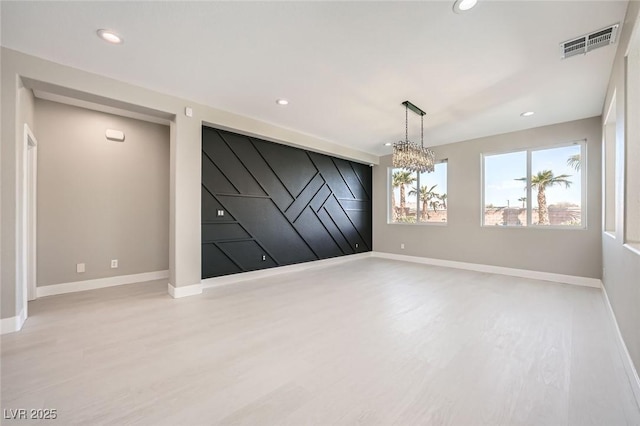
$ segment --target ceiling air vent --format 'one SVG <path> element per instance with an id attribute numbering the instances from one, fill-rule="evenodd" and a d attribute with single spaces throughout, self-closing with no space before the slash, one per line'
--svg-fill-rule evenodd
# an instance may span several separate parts
<path id="1" fill-rule="evenodd" d="M 561 58 L 564 59 L 574 56 L 587 53 L 597 48 L 616 43 L 616 38 L 619 27 L 619 23 L 597 31 L 566 41 L 560 44 L 561 50 Z"/>

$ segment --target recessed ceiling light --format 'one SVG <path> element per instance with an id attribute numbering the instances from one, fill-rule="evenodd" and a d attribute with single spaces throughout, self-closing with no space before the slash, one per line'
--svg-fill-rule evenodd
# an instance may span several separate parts
<path id="1" fill-rule="evenodd" d="M 473 8 L 477 4 L 478 0 L 456 0 L 453 7 L 453 11 L 457 13 L 463 13 Z"/>
<path id="2" fill-rule="evenodd" d="M 123 43 L 123 38 L 116 33 L 112 31 L 104 29 L 100 29 L 97 31 L 97 35 L 102 39 L 110 43 L 115 44 L 119 44 Z"/>
<path id="3" fill-rule="evenodd" d="M 524 112 L 520 114 L 523 117 L 527 117 L 531 116 L 535 114 L 533 111 L 526 111 L 528 112 Z"/>
<path id="4" fill-rule="evenodd" d="M 384 143 L 384 146 L 390 146 L 393 144 L 390 142 L 386 142 L 388 143 Z"/>
<path id="5" fill-rule="evenodd" d="M 289 101 L 285 99 L 277 99 L 276 102 L 279 106 L 280 105 L 285 106 L 283 105 L 288 105 Z"/>

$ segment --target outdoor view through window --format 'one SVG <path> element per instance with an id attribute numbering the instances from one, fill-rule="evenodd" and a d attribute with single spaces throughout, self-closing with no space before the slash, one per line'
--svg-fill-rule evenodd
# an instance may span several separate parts
<path id="1" fill-rule="evenodd" d="M 436 163 L 434 173 L 418 173 L 399 168 L 390 168 L 391 202 L 389 218 L 389 223 L 447 223 L 447 162 Z"/>
<path id="2" fill-rule="evenodd" d="M 484 204 L 483 225 L 488 226 L 518 226 L 537 225 L 583 227 L 583 173 L 584 143 L 576 143 L 570 145 L 545 149 L 529 150 L 493 155 L 484 155 Z"/>

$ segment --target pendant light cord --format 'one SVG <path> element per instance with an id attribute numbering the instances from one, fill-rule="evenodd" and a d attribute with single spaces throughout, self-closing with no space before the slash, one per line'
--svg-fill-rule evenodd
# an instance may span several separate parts
<path id="1" fill-rule="evenodd" d="M 423 141 L 424 139 L 424 115 L 421 115 L 421 147 L 424 147 Z"/>
<path id="2" fill-rule="evenodd" d="M 409 106 L 405 105 L 405 142 L 408 142 L 408 107 Z"/>

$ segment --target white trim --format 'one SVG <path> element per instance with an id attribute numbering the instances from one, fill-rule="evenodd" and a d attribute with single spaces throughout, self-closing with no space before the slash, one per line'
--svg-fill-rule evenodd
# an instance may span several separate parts
<path id="1" fill-rule="evenodd" d="M 264 278 L 291 272 L 298 272 L 320 267 L 334 265 L 354 260 L 371 256 L 373 252 L 366 252 L 356 254 L 348 255 L 332 258 L 313 261 L 296 264 L 277 267 L 247 272 L 205 279 L 202 280 L 202 287 L 206 289 L 240 282 Z"/>
<path id="2" fill-rule="evenodd" d="M 640 255 L 640 244 L 636 243 L 632 243 L 626 242 L 628 243 L 623 244 L 623 247 L 636 254 Z"/>
<path id="3" fill-rule="evenodd" d="M 640 406 L 640 378 L 632 360 L 631 356 L 625 343 L 622 335 L 614 312 L 606 291 L 606 287 L 602 286 L 604 301 L 614 325 L 616 332 L 616 340 L 620 353 L 624 367 L 626 372 L 637 404 Z"/>
<path id="4" fill-rule="evenodd" d="M 25 131 L 28 135 L 26 142 L 26 152 L 25 150 L 27 169 L 26 167 L 27 181 L 26 194 L 27 196 L 25 208 L 26 220 L 26 233 L 25 237 L 26 259 L 26 283 L 27 301 L 35 300 L 37 296 L 37 238 L 36 234 L 37 230 L 37 169 L 38 143 L 27 124 L 25 122 Z"/>
<path id="5" fill-rule="evenodd" d="M 195 284 L 187 286 L 183 286 L 175 287 L 172 284 L 168 283 L 168 293 L 174 298 L 181 298 L 191 296 L 198 295 L 202 293 L 203 288 L 202 284 Z"/>
<path id="6" fill-rule="evenodd" d="M 379 252 L 372 252 L 372 256 L 377 257 L 410 262 L 468 270 L 534 279 L 590 287 L 601 288 L 602 284 L 600 279 L 568 275 L 528 270 L 481 264 L 470 263 L 438 259 Z"/>
<path id="7" fill-rule="evenodd" d="M 143 273 L 103 278 L 66 283 L 37 287 L 37 297 L 41 297 L 74 292 L 97 289 L 102 288 L 142 282 L 161 279 L 165 279 L 169 277 L 169 270 L 158 271 Z"/>
<path id="8" fill-rule="evenodd" d="M 20 331 L 22 328 L 26 320 L 26 311 L 23 309 L 20 313 L 20 315 L 0 320 L 0 334 L 4 335 L 5 334 Z"/>
<path id="9" fill-rule="evenodd" d="M 17 161 L 16 210 L 16 231 L 15 249 L 16 257 L 15 270 L 16 278 L 15 282 L 16 294 L 22 294 L 21 300 L 16 299 L 16 312 L 20 312 L 26 319 L 28 315 L 28 300 L 34 296 L 33 288 L 35 284 L 35 248 L 31 246 L 35 240 L 36 225 L 35 202 L 37 163 L 37 141 L 28 124 L 24 123 L 22 127 L 23 131 L 23 140 L 21 148 L 21 161 Z"/>

